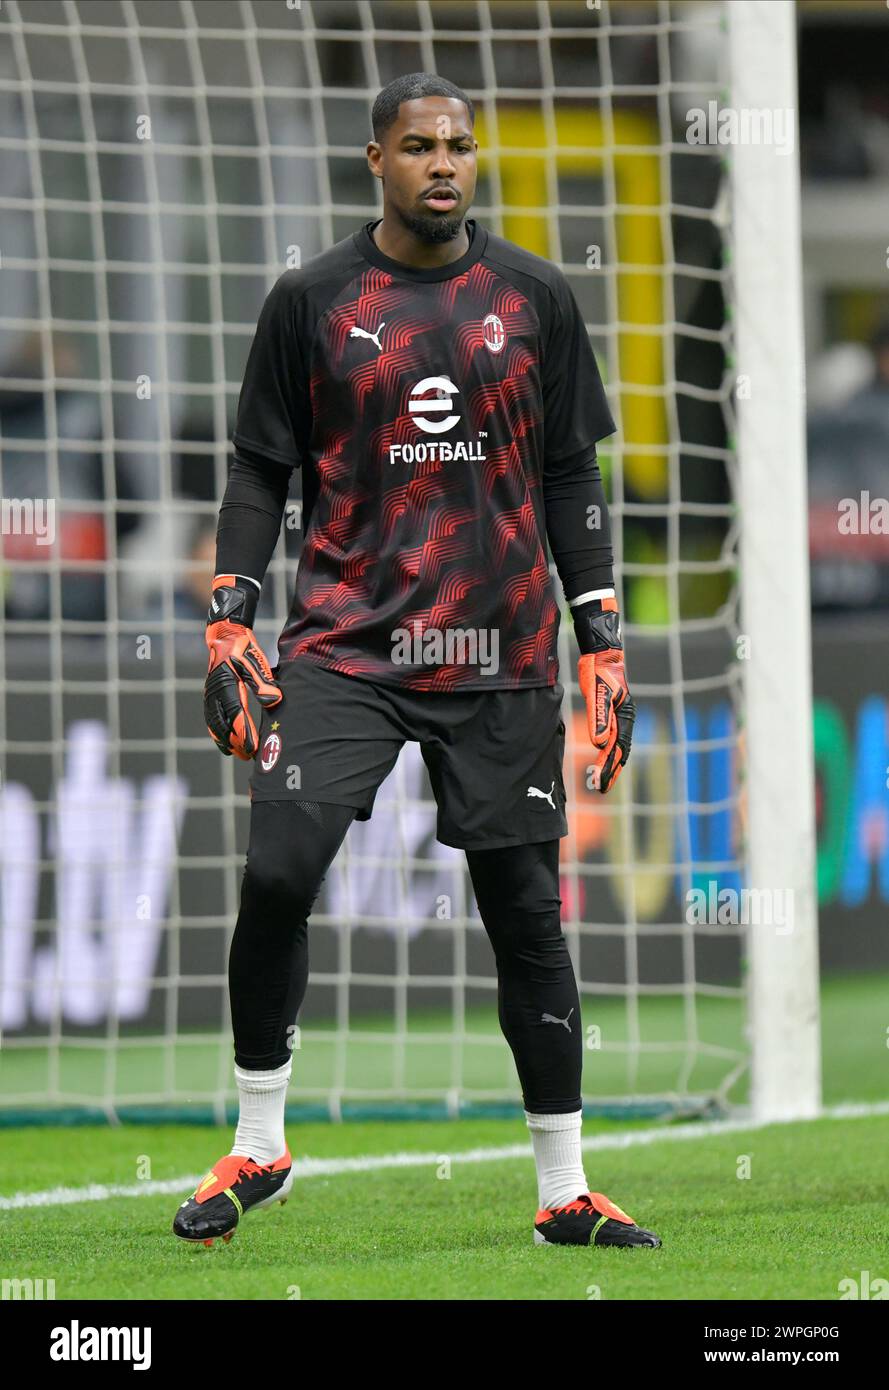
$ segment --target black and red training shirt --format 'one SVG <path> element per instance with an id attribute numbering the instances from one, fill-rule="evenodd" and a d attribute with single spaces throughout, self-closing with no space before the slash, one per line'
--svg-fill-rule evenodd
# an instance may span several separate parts
<path id="1" fill-rule="evenodd" d="M 543 484 L 589 472 L 597 442 L 615 429 L 585 325 L 567 281 L 558 268 L 466 219 L 470 245 L 463 257 L 439 268 L 419 269 L 396 262 L 378 250 L 370 224 L 278 280 L 265 302 L 248 360 L 233 437 L 235 448 L 270 468 L 302 466 L 305 536 L 290 613 L 279 640 L 280 661 L 306 658 L 332 670 L 406 688 L 436 691 L 529 688 L 556 683 L 559 611 L 547 562 Z"/>

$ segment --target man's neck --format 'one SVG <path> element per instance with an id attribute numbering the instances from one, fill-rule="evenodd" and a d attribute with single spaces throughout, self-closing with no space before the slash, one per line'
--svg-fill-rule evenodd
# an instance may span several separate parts
<path id="1" fill-rule="evenodd" d="M 457 236 L 451 241 L 440 243 L 427 242 L 402 224 L 384 213 L 382 220 L 371 231 L 372 238 L 380 251 L 393 260 L 405 265 L 420 269 L 432 269 L 447 265 L 461 258 L 469 249 L 470 239 L 465 219 Z"/>

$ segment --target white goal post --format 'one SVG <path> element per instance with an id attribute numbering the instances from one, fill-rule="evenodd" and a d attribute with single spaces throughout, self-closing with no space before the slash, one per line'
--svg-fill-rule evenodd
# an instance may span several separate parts
<path id="1" fill-rule="evenodd" d="M 738 404 L 738 468 L 741 517 L 741 622 L 748 645 L 744 668 L 748 878 L 751 885 L 790 892 L 792 930 L 756 925 L 749 930 L 749 1019 L 752 1071 L 752 1109 L 757 1120 L 807 1118 L 819 1113 L 821 1099 L 814 775 L 805 420 L 806 397 L 803 329 L 795 5 L 792 0 L 735 0 L 728 6 L 731 107 L 737 112 L 791 113 L 796 137 L 791 151 L 752 141 L 731 146 L 732 188 L 731 232 L 735 285 L 737 369 L 750 383 Z"/>

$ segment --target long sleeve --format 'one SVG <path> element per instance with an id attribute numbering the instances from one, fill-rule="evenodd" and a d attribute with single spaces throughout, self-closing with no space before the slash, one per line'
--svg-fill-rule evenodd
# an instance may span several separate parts
<path id="1" fill-rule="evenodd" d="M 235 452 L 220 508 L 217 531 L 216 573 L 241 575 L 262 583 L 279 535 L 293 467 L 303 464 L 307 451 L 312 418 L 308 377 L 293 311 L 295 293 L 299 287 L 299 273 L 289 271 L 279 278 L 264 302 L 245 369 L 233 438 Z"/>
<path id="2" fill-rule="evenodd" d="M 295 319 L 294 306 L 298 298 L 299 272 L 291 271 L 281 276 L 269 293 L 262 308 L 246 365 L 232 440 L 238 453 L 269 460 L 270 470 L 275 463 L 291 467 L 301 465 L 307 452 L 312 423 L 311 393 L 304 351 Z"/>
<path id="3" fill-rule="evenodd" d="M 290 469 L 250 454 L 242 448 L 236 451 L 220 507 L 217 530 L 216 574 L 235 574 L 251 578 L 261 585 L 277 542 L 288 495 Z"/>
<path id="4" fill-rule="evenodd" d="M 586 462 L 566 474 L 545 474 L 543 489 L 548 540 L 565 595 L 569 603 L 584 593 L 614 586 L 613 555 L 609 513 L 595 452 L 594 448 Z"/>
<path id="5" fill-rule="evenodd" d="M 584 593 L 614 586 L 613 557 L 609 513 L 596 456 L 596 442 L 614 432 L 615 426 L 582 314 L 565 277 L 559 274 L 553 285 L 553 310 L 543 356 L 544 446 L 543 492 L 548 540 L 568 603 Z"/>

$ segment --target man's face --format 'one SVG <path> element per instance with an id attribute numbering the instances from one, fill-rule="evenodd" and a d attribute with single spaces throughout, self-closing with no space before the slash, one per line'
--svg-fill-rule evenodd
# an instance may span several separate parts
<path id="1" fill-rule="evenodd" d="M 428 96 L 401 103 L 396 120 L 379 142 L 370 142 L 366 150 L 371 171 L 383 180 L 385 210 L 394 212 L 404 225 L 426 242 L 447 242 L 458 235 L 475 193 L 477 143 L 473 137 L 466 106 L 455 98 Z"/>

